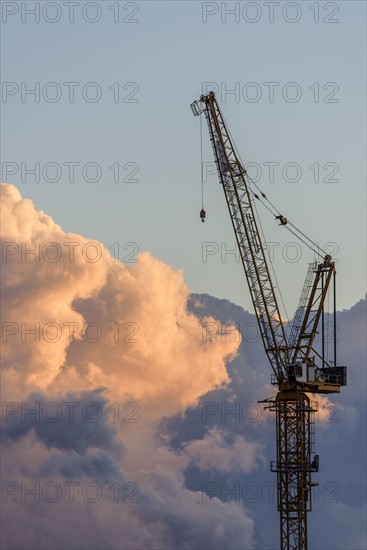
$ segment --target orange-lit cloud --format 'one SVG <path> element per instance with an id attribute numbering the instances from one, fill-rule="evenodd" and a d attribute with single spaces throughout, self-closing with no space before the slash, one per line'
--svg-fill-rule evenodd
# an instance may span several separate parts
<path id="1" fill-rule="evenodd" d="M 234 304 L 205 295 L 191 297 L 193 305 L 188 307 L 190 293 L 182 274 L 147 253 L 140 254 L 137 265 L 119 264 L 102 244 L 62 230 L 49 216 L 36 210 L 32 202 L 22 198 L 15 187 L 2 184 L 2 315 L 3 481 L 7 483 L 2 501 L 4 522 L 9 528 L 2 530 L 2 547 L 53 549 L 96 548 L 206 550 L 264 547 L 263 519 L 268 513 L 268 455 L 264 448 L 275 440 L 273 416 L 258 402 L 277 392 L 269 383 L 269 368 L 260 338 L 254 338 L 242 328 L 255 325 L 255 317 Z M 363 396 L 364 356 L 362 341 L 365 301 L 341 316 L 341 351 L 351 353 L 350 363 L 359 364 L 359 376 L 351 375 L 351 387 L 334 406 L 327 397 L 318 396 L 319 410 L 317 429 L 322 428 L 324 439 L 334 440 L 329 454 L 337 456 L 338 442 L 359 428 L 358 406 L 353 402 L 353 395 Z M 91 482 L 103 492 L 100 500 L 91 504 L 82 492 Z M 258 502 L 246 501 L 246 481 L 262 496 Z M 51 503 L 42 492 L 51 483 L 50 497 L 54 496 L 55 487 L 63 492 L 59 501 Z M 137 490 L 137 502 L 115 501 L 117 485 L 123 498 Z M 236 484 L 241 488 L 241 500 L 225 500 Z M 84 412 L 87 405 L 101 414 L 95 421 Z M 69 483 L 76 483 L 74 502 L 67 498 Z M 213 412 L 203 419 L 203 402 Z M 34 493 L 38 483 L 41 499 L 36 503 Z M 242 335 L 232 333 L 232 324 L 240 327 Z M 22 484 L 32 492 L 24 495 Z M 207 494 L 203 486 L 209 484 L 211 493 Z"/>
<path id="2" fill-rule="evenodd" d="M 207 462 L 205 444 L 216 457 L 216 466 L 226 470 L 230 464 L 245 458 L 246 472 L 254 466 L 257 447 L 237 438 L 234 443 L 235 459 L 227 449 L 224 457 L 222 436 L 209 435 L 203 446 L 196 442 L 182 452 L 173 451 L 157 437 L 158 424 L 163 417 L 181 414 L 197 404 L 200 396 L 229 383 L 226 362 L 237 354 L 239 339 L 204 338 L 200 319 L 187 309 L 189 293 L 181 271 L 177 271 L 147 253 L 140 254 L 136 266 L 117 263 L 102 244 L 64 231 L 49 216 L 35 209 L 32 202 L 22 198 L 15 186 L 2 184 L 3 298 L 3 399 L 8 407 L 4 427 L 7 462 L 3 478 L 13 483 L 4 506 L 4 516 L 9 525 L 3 547 L 23 547 L 30 544 L 38 548 L 64 548 L 98 547 L 139 549 L 148 548 L 222 548 L 230 538 L 236 546 L 253 547 L 253 523 L 241 503 L 223 502 L 217 498 L 203 499 L 203 492 L 186 489 L 184 472 L 193 461 Z M 37 504 L 28 496 L 23 502 L 20 492 L 21 484 L 44 487 L 50 482 L 62 489 L 72 479 L 82 487 L 92 479 L 108 494 L 107 498 L 91 507 L 84 497 L 71 504 L 64 498 L 52 505 L 43 498 Z M 139 487 L 139 502 L 132 505 L 115 505 L 110 487 L 128 482 Z M 62 418 L 52 423 L 44 414 L 21 417 L 22 400 L 43 410 L 62 411 Z M 99 423 L 88 423 L 80 412 L 85 401 L 92 402 L 104 413 Z M 77 403 L 72 421 L 65 414 L 65 403 Z M 125 422 L 127 415 L 136 414 L 137 423 Z M 116 404 L 120 406 L 118 420 L 114 419 Z M 216 322 L 208 316 L 205 322 Z"/>
<path id="3" fill-rule="evenodd" d="M 228 382 L 225 361 L 236 353 L 237 345 L 234 339 L 223 345 L 220 338 L 204 341 L 202 327 L 197 317 L 187 311 L 188 290 L 181 271 L 176 271 L 147 253 L 140 254 L 138 264 L 133 267 L 114 261 L 102 243 L 88 241 L 79 235 L 65 233 L 49 216 L 35 210 L 31 201 L 22 198 L 14 186 L 2 185 L 3 217 L 2 229 L 4 278 L 3 297 L 4 381 L 5 386 L 13 398 L 39 389 L 55 395 L 72 389 L 89 390 L 102 385 L 111 400 L 132 397 L 143 401 L 149 413 L 159 416 L 180 412 L 195 404 L 201 395 Z"/>

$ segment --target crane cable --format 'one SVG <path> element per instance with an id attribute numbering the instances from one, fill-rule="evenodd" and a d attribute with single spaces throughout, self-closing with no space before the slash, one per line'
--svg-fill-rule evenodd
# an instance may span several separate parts
<path id="1" fill-rule="evenodd" d="M 285 225 L 286 229 L 291 233 L 307 247 L 320 257 L 324 258 L 327 254 L 322 248 L 288 220 L 285 221 L 287 222 L 280 225 Z M 243 169 L 247 178 L 256 188 L 264 199 L 269 203 L 270 207 L 256 194 L 254 192 L 250 185 L 249 188 L 253 196 L 276 218 L 284 219 L 282 215 L 276 207 L 272 203 L 248 174 L 246 168 Z M 280 297 L 287 319 L 289 319 L 289 317 L 279 285 L 274 267 L 270 257 L 270 254 L 266 246 L 272 272 L 277 286 Z M 222 113 L 222 117 L 226 126 L 231 142 L 242 167 L 245 167 L 234 141 L 230 130 Z M 258 221 L 264 242 L 266 242 L 265 236 L 261 222 L 261 220 L 256 207 L 256 201 L 253 201 Z M 288 224 L 296 230 L 299 234 L 296 233 L 289 228 Z M 301 235 L 310 242 L 304 240 L 300 235 Z"/>
<path id="2" fill-rule="evenodd" d="M 277 218 L 284 219 L 283 215 L 280 212 L 271 202 L 249 175 L 241 158 L 238 150 L 233 139 L 231 132 L 222 113 L 223 122 L 224 121 L 230 138 L 234 149 L 235 149 L 237 158 L 239 159 L 241 165 L 244 169 L 244 171 L 248 179 L 256 188 L 260 193 L 263 198 L 268 202 L 271 208 L 269 208 L 265 203 L 259 196 L 254 193 L 253 189 L 249 186 L 252 193 L 257 200 L 267 208 L 269 212 Z M 280 224 L 285 226 L 288 231 L 290 232 L 316 254 L 324 259 L 327 254 L 328 253 L 324 250 L 316 243 L 292 223 L 287 219 L 285 223 Z M 300 236 L 295 233 L 287 226 L 288 224 L 293 227 L 296 231 L 309 241 L 309 243 L 305 242 Z M 277 213 L 275 215 L 274 211 Z"/>
<path id="3" fill-rule="evenodd" d="M 297 227 L 291 222 L 287 219 L 286 223 L 282 223 L 290 233 L 291 233 L 302 242 L 310 249 L 319 256 L 323 258 L 327 255 L 327 252 L 324 250 L 316 243 Z M 278 210 L 261 190 L 248 174 L 245 169 L 245 173 L 248 179 L 256 188 L 260 192 L 262 197 L 269 203 L 272 209 L 255 193 L 253 191 L 250 187 L 252 193 L 257 200 L 271 213 L 277 218 L 283 218 L 282 214 Z M 291 230 L 287 225 L 289 225 L 294 228 L 294 230 L 300 234 L 298 234 Z M 305 238 L 303 239 L 300 236 L 301 235 Z M 308 242 L 304 241 L 306 238 Z"/>
<path id="4" fill-rule="evenodd" d="M 203 222 L 205 218 L 204 203 L 204 197 L 203 158 L 203 136 L 202 121 L 203 117 L 200 117 L 200 127 L 201 163 L 201 177 L 202 199 L 202 210 L 201 214 L 202 220 Z M 282 305 L 284 309 L 287 319 L 289 319 L 289 317 L 282 294 L 280 288 L 276 275 L 269 251 L 267 247 L 265 247 L 268 255 L 272 271 L 281 300 Z M 257 211 L 256 203 L 254 201 L 254 205 L 263 240 L 263 242 L 266 242 L 265 236 L 261 222 L 260 218 Z M 233 143 L 233 139 L 228 128 L 229 134 Z M 273 212 L 265 205 L 268 210 L 273 214 Z M 239 159 L 238 151 L 236 151 L 238 157 Z M 253 193 L 252 189 L 250 188 L 251 192 Z"/>
<path id="5" fill-rule="evenodd" d="M 249 186 L 251 192 L 255 198 L 261 202 L 275 218 L 279 218 L 281 221 L 285 220 L 285 223 L 280 223 L 291 233 L 317 255 L 324 259 L 327 254 L 328 253 L 324 250 L 315 242 L 291 222 L 283 217 L 279 210 L 274 206 L 265 194 L 261 190 L 248 174 L 234 141 L 230 130 L 222 113 L 220 113 L 224 122 L 234 150 L 247 177 L 260 193 L 263 198 L 268 202 L 271 207 L 270 209 L 261 198 L 254 193 L 253 189 Z M 304 240 L 287 226 L 289 225 L 309 242 L 308 243 Z M 202 150 L 202 117 L 200 117 L 201 147 Z M 203 165 L 202 167 L 202 203 L 203 201 Z"/>
<path id="6" fill-rule="evenodd" d="M 326 358 L 328 365 L 329 363 L 329 337 L 327 333 L 326 342 Z M 330 293 L 328 293 L 327 296 L 327 311 L 330 312 Z M 328 322 L 327 326 L 327 328 L 329 324 Z M 330 315 L 329 313 L 329 317 L 330 319 Z M 328 328 L 327 329 L 328 331 Z M 330 353 L 331 355 L 331 352 Z"/>
<path id="7" fill-rule="evenodd" d="M 317 255 L 323 259 L 327 254 L 321 247 L 287 219 L 285 219 L 278 209 L 274 206 L 265 194 L 252 179 L 249 175 L 241 158 L 234 141 L 230 130 L 222 113 L 222 117 L 225 124 L 234 149 L 246 176 L 249 181 L 254 185 L 261 195 L 262 199 L 255 193 L 249 184 L 249 189 L 254 197 L 276 218 L 281 219 L 281 225 L 285 226 L 287 230 Z M 203 141 L 202 137 L 203 133 L 202 126 L 202 117 L 200 117 L 200 131 L 201 153 L 201 176 L 202 198 L 202 212 L 204 215 L 204 219 L 202 218 L 203 222 L 205 218 L 204 203 L 203 159 Z M 273 265 L 271 260 L 269 251 L 266 247 L 269 258 L 272 271 L 286 316 L 289 318 Z M 260 217 L 259 217 L 256 205 L 256 201 L 253 202 L 257 216 L 258 221 L 264 242 L 266 242 L 265 236 Z M 292 230 L 288 225 L 292 227 L 295 231 Z M 265 202 L 266 200 L 270 207 Z"/>
<path id="8" fill-rule="evenodd" d="M 202 207 L 200 213 L 200 218 L 202 222 L 204 222 L 206 217 L 206 213 L 204 209 L 204 179 L 203 174 L 204 176 L 203 167 L 203 138 L 202 121 L 202 117 L 200 117 L 200 150 L 201 160 L 200 158 L 201 166 L 201 193 Z"/>
<path id="9" fill-rule="evenodd" d="M 274 279 L 276 283 L 276 287 L 278 291 L 284 311 L 286 315 L 287 321 L 288 321 L 290 317 L 289 317 L 285 304 L 281 290 L 278 281 L 271 257 L 270 258 L 270 253 L 267 246 L 265 246 L 269 260 L 269 261 Z M 260 217 L 259 217 L 255 201 L 254 203 L 253 202 L 254 206 L 255 209 L 258 222 L 261 232 L 263 241 L 266 245 L 266 240 Z"/>
<path id="10" fill-rule="evenodd" d="M 269 260 L 270 265 L 271 269 L 281 301 L 287 320 L 290 318 L 286 308 L 285 303 L 278 280 L 276 274 L 270 254 L 269 250 L 267 246 L 265 246 Z M 231 141 L 235 150 L 237 156 L 240 161 L 241 166 L 243 166 L 243 163 L 235 144 L 230 130 L 222 113 L 223 119 L 229 135 Z M 256 213 L 257 219 L 260 229 L 262 236 L 263 242 L 266 243 L 266 239 L 264 231 L 261 223 L 261 219 L 258 213 L 255 200 L 253 203 Z M 273 216 L 274 214 L 266 204 L 262 203 L 271 213 Z M 250 186 L 248 187 L 253 195 L 254 193 Z M 248 174 L 245 169 L 246 176 Z"/>
<path id="11" fill-rule="evenodd" d="M 314 252 L 321 257 L 325 257 L 316 250 L 308 243 L 297 234 L 288 227 L 285 228 L 291 233 L 299 240 L 303 243 Z M 251 191 L 254 196 L 271 214 L 275 216 L 274 212 L 266 205 L 264 201 L 262 201 L 258 195 L 254 193 L 252 189 L 250 188 Z M 292 223 L 287 220 L 287 225 L 288 224 L 295 228 L 301 234 L 307 239 L 310 240 L 306 235 L 295 227 Z M 253 184 L 257 187 L 256 185 L 250 177 L 246 172 L 248 179 L 250 179 Z M 326 253 L 316 244 L 318 243 L 314 243 L 318 248 L 324 252 L 324 256 Z M 276 212 L 278 212 L 276 208 Z M 282 224 L 282 225 L 286 225 L 286 224 Z M 281 216 L 281 214 L 278 215 Z"/>
<path id="12" fill-rule="evenodd" d="M 202 121 L 203 117 L 200 116 L 200 148 L 201 160 L 200 158 L 201 166 L 201 192 L 202 206 L 202 210 L 204 210 L 204 195 L 203 166 L 203 130 L 202 125 L 203 127 L 203 123 Z"/>

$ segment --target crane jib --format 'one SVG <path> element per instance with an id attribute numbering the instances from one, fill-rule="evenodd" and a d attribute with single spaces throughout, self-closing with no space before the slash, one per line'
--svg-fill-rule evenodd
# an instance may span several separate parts
<path id="1" fill-rule="evenodd" d="M 308 269 L 305 286 L 302 291 L 300 302 L 288 340 L 260 234 L 260 223 L 253 205 L 253 197 L 260 199 L 259 195 L 253 193 L 248 184 L 246 171 L 237 155 L 233 141 L 213 91 L 190 104 L 193 114 L 199 116 L 204 113 L 206 118 L 218 176 L 223 188 L 243 267 L 265 350 L 274 373 L 273 383 L 281 388 L 294 386 L 295 380 L 302 385 L 302 391 L 339 392 L 339 386 L 346 383 L 345 367 L 336 367 L 336 350 L 334 365 L 328 363 L 322 355 L 313 347 L 320 319 L 324 320 L 323 310 L 325 299 L 335 268 L 330 256 L 325 253 L 323 263 Z M 287 226 L 288 220 L 277 211 L 275 218 L 280 220 L 281 225 Z M 291 223 L 292 229 L 287 229 L 293 233 L 296 228 L 300 234 L 299 239 L 309 238 Z M 301 364 L 302 375 L 298 374 L 300 370 L 299 363 Z M 268 200 L 263 192 L 260 196 Z"/>
<path id="2" fill-rule="evenodd" d="M 272 282 L 263 245 L 261 239 L 249 189 L 247 184 L 245 171 L 238 158 L 230 135 L 214 95 L 210 93 L 191 105 L 195 117 L 205 112 L 214 156 L 220 181 L 222 184 L 241 258 L 248 284 L 264 347 L 275 375 L 280 383 L 285 377 L 288 358 L 287 340 L 282 318 Z"/>

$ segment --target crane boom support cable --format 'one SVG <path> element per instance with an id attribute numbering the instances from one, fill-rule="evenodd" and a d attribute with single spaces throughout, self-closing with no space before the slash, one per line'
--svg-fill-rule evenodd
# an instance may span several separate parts
<path id="1" fill-rule="evenodd" d="M 280 297 L 283 308 L 286 315 L 288 321 L 289 317 L 285 304 L 281 290 L 279 284 L 270 254 L 267 246 L 266 246 L 265 246 L 269 260 L 270 266 L 271 269 L 275 280 L 278 293 Z M 266 245 L 266 239 L 264 231 L 262 225 L 260 216 L 259 216 L 255 200 L 254 203 L 254 207 L 260 228 L 262 235 L 263 240 L 265 244 Z M 263 205 L 267 208 L 268 208 L 265 204 Z M 250 187 L 251 192 L 253 193 L 251 189 Z"/>
<path id="2" fill-rule="evenodd" d="M 276 214 L 281 216 L 280 212 L 273 204 L 270 200 L 251 177 L 250 177 L 248 173 L 237 149 L 235 144 L 234 146 L 238 157 L 244 169 L 248 182 L 255 186 L 261 195 L 269 204 L 274 211 L 274 212 L 270 209 L 260 197 L 256 197 L 268 210 L 270 213 L 276 217 Z M 288 220 L 288 223 L 315 247 L 322 251 L 323 257 L 328 253 L 322 249 L 322 248 L 303 232 L 297 227 Z M 233 139 L 230 130 L 228 128 L 228 132 L 233 142 Z M 254 193 L 250 185 L 249 184 L 249 188 L 254 196 Z M 304 244 L 313 250 L 306 242 Z M 295 236 L 301 240 L 298 235 L 294 234 Z M 322 255 L 318 253 L 319 256 L 322 256 Z"/>
<path id="3" fill-rule="evenodd" d="M 287 218 L 287 223 L 293 227 L 297 231 L 314 246 L 320 250 L 323 254 L 317 253 L 319 256 L 324 257 L 328 253 L 324 250 L 316 243 L 296 226 L 291 222 Z M 256 184 L 248 174 L 246 171 L 247 178 L 257 189 L 261 194 L 261 195 L 270 205 L 279 216 L 281 216 L 279 211 L 270 201 L 267 197 Z M 262 198 L 255 194 L 250 187 L 252 193 L 257 199 L 270 213 L 276 217 L 276 215 L 262 199 Z M 297 238 L 306 244 L 307 247 L 314 251 L 309 244 L 305 243 L 297 234 L 293 233 Z M 289 230 L 285 223 L 281 225 L 284 225 Z"/>
<path id="4" fill-rule="evenodd" d="M 323 249 L 315 242 L 311 239 L 297 227 L 292 223 L 289 221 L 288 220 L 289 225 L 290 225 L 297 231 L 305 238 L 309 240 L 312 244 L 312 245 L 316 247 L 320 250 L 322 251 L 323 255 L 327 255 L 327 252 Z"/>
<path id="5" fill-rule="evenodd" d="M 324 255 L 320 253 L 320 252 L 313 248 L 305 241 L 298 235 L 292 230 L 290 228 L 286 227 L 287 230 L 292 234 L 299 240 L 304 243 L 307 247 L 320 257 L 324 259 Z"/>
<path id="6" fill-rule="evenodd" d="M 316 250 L 296 233 L 289 228 L 286 224 L 279 224 L 281 225 L 285 225 L 285 228 L 291 233 L 306 246 L 316 254 L 322 258 L 324 258 L 327 253 L 320 248 L 316 243 L 312 243 L 324 253 L 322 254 Z M 268 206 L 256 195 L 255 196 L 259 201 L 268 211 L 272 213 Z M 306 238 L 308 237 L 304 235 L 304 234 L 295 227 L 292 223 L 287 220 L 287 224 L 291 225 L 294 228 Z"/>
<path id="7" fill-rule="evenodd" d="M 300 230 L 293 224 L 288 220 L 286 224 L 280 224 L 285 226 L 285 228 L 293 234 L 296 238 L 302 242 L 311 250 L 321 257 L 323 258 L 328 254 L 316 243 L 315 243 Z M 316 250 L 296 233 L 289 228 L 287 224 L 289 224 L 305 238 L 309 240 L 315 247 L 321 250 L 322 254 Z M 254 193 L 250 187 L 252 193 L 255 197 L 271 214 L 275 216 L 274 212 L 273 212 L 258 195 Z"/>
<path id="8" fill-rule="evenodd" d="M 280 211 L 273 205 L 269 199 L 256 183 L 249 175 L 246 170 L 245 166 L 238 151 L 234 141 L 230 130 L 227 126 L 229 136 L 234 144 L 235 151 L 238 158 L 239 159 L 247 177 L 247 180 L 253 184 L 260 193 L 261 195 L 269 204 L 280 217 L 281 215 Z M 289 224 L 314 246 L 322 251 L 323 257 L 328 254 L 316 243 L 298 228 L 288 220 Z M 276 217 L 269 207 L 259 198 L 257 199 Z M 313 250 L 307 243 L 303 243 L 312 250 Z M 301 240 L 299 236 L 293 233 L 296 237 Z M 249 185 L 249 187 L 252 193 L 254 192 Z M 222 113 L 223 119 L 227 125 L 224 117 Z M 317 253 L 321 258 L 321 254 Z M 286 227 L 288 230 L 290 229 Z"/>

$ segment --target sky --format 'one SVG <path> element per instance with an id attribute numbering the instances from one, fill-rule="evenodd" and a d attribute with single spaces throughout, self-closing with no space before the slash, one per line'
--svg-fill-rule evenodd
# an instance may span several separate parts
<path id="1" fill-rule="evenodd" d="M 238 258 L 229 252 L 236 246 L 222 191 L 213 168 L 207 128 L 203 128 L 204 198 L 208 221 L 200 223 L 201 195 L 200 121 L 192 116 L 189 104 L 208 88 L 215 90 L 242 159 L 259 185 L 283 214 L 334 256 L 338 264 L 338 307 L 347 309 L 365 295 L 365 172 L 364 153 L 366 145 L 365 110 L 365 2 L 246 3 L 242 2 L 104 2 L 81 2 L 73 8 L 67 3 L 3 2 L 2 97 L 2 180 L 17 185 L 23 194 L 61 223 L 65 230 L 75 231 L 104 243 L 124 262 L 134 261 L 137 251 L 148 251 L 173 267 L 183 269 L 190 289 L 224 298 L 249 308 L 249 296 Z M 312 253 L 280 226 L 266 210 L 259 212 L 289 318 L 296 309 L 308 263 L 314 259 Z"/>
<path id="2" fill-rule="evenodd" d="M 214 89 L 243 161 L 257 184 L 286 217 L 332 254 L 337 264 L 339 361 L 351 368 L 350 382 L 341 396 L 320 399 L 317 427 L 321 467 L 310 532 L 311 547 L 320 550 L 358 550 L 366 547 L 365 486 L 359 478 L 366 465 L 365 418 L 365 228 L 365 90 L 365 2 L 83 2 L 2 2 L 1 104 L 2 238 L 8 245 L 2 265 L 3 354 L 2 439 L 5 461 L 2 512 L 9 528 L 2 532 L 4 548 L 185 549 L 272 549 L 278 546 L 278 517 L 270 491 L 275 482 L 268 461 L 275 458 L 274 426 L 256 402 L 274 394 L 266 358 L 259 341 L 244 274 L 234 251 L 235 241 L 222 192 L 213 169 L 207 129 L 203 126 L 203 166 L 201 162 L 200 120 L 193 117 L 189 104 L 206 90 Z M 259 207 L 259 213 L 289 319 L 296 308 L 306 271 L 314 256 Z M 203 322 L 225 327 L 229 334 L 204 338 Z M 239 402 L 241 418 L 218 414 Z M 202 171 L 207 221 L 200 222 Z M 231 330 L 239 325 L 243 340 Z M 36 487 L 40 500 L 29 492 Z M 233 498 L 233 486 L 242 492 Z"/>

